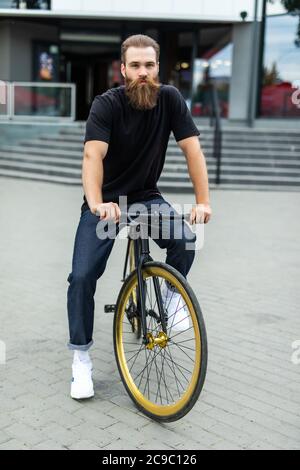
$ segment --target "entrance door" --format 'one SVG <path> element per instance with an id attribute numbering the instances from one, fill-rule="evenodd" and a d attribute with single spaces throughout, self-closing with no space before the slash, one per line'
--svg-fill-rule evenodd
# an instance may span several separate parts
<path id="1" fill-rule="evenodd" d="M 91 105 L 95 96 L 104 93 L 110 86 L 111 81 L 110 79 L 112 63 L 113 63 L 116 57 L 112 55 L 108 57 L 106 56 L 102 57 L 90 55 L 79 55 L 64 53 L 63 61 L 65 72 L 61 78 L 67 82 L 71 82 L 76 84 L 76 120 L 80 120 L 84 121 L 87 119 Z"/>

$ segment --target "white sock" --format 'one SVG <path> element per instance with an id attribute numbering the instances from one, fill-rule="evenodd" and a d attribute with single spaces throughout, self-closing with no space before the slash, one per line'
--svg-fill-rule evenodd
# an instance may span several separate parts
<path id="1" fill-rule="evenodd" d="M 73 357 L 74 362 L 91 362 L 90 356 L 88 351 L 74 350 L 74 359 Z"/>

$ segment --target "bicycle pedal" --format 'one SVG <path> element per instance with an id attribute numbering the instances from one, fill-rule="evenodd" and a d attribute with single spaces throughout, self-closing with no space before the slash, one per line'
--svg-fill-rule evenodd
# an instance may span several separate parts
<path id="1" fill-rule="evenodd" d="M 116 304 L 106 304 L 104 307 L 104 312 L 107 313 L 114 313 L 116 309 Z"/>

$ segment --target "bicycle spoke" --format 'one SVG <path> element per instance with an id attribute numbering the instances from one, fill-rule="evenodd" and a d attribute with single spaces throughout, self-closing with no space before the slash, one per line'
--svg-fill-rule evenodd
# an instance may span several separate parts
<path id="1" fill-rule="evenodd" d="M 179 346 L 175 343 L 172 344 L 175 345 L 189 358 L 193 363 L 194 361 L 194 359 L 193 359 Z"/>
<path id="2" fill-rule="evenodd" d="M 160 372 L 157 365 L 156 358 L 155 356 L 155 363 L 156 375 L 158 386 L 156 395 L 155 400 L 156 403 L 158 395 L 158 392 L 160 396 L 160 400 L 161 404 L 163 404 L 161 392 L 160 387 Z"/>
<path id="3" fill-rule="evenodd" d="M 144 345 L 141 345 L 141 346 L 137 352 L 131 357 L 128 359 L 127 360 L 128 363 L 139 354 L 141 350 Z"/>
<path id="4" fill-rule="evenodd" d="M 193 326 L 192 326 L 187 329 L 183 331 L 181 331 L 176 334 L 175 333 L 173 337 L 172 335 L 169 339 L 173 341 L 174 338 L 183 333 L 185 333 L 190 330 L 193 329 Z"/>
<path id="5" fill-rule="evenodd" d="M 170 395 L 172 400 L 173 403 L 174 401 L 174 400 L 170 391 L 169 387 L 167 387 L 167 384 L 165 376 L 165 370 L 163 366 L 163 363 L 162 366 L 162 374 L 164 378 L 164 380 L 166 391 L 166 398 L 167 396 L 167 391 Z M 163 359 L 164 361 L 162 362 L 165 362 L 165 358 L 166 350 L 164 350 L 162 356 L 163 354 Z M 167 400 L 168 402 L 168 399 Z"/>
<path id="6" fill-rule="evenodd" d="M 144 375 L 144 373 L 146 369 L 147 368 L 148 370 L 148 365 L 147 356 L 145 353 L 146 357 L 146 364 L 147 366 L 144 370 L 143 374 L 142 374 L 138 387 L 139 389 Z"/>
<path id="7" fill-rule="evenodd" d="M 180 393 L 179 389 L 178 384 L 182 387 L 183 391 L 185 391 L 185 388 L 183 387 L 176 374 L 174 364 L 173 365 L 172 363 L 173 367 L 172 369 L 170 365 L 168 362 L 168 360 L 166 363 L 167 365 L 173 373 L 173 375 L 175 378 L 178 394 L 179 398 L 180 397 Z"/>
<path id="8" fill-rule="evenodd" d="M 193 373 L 191 371 L 187 369 L 183 366 L 179 364 L 172 359 L 172 357 L 167 350 L 166 348 L 167 353 L 169 356 L 171 361 L 178 369 L 188 382 L 188 380 L 184 375 L 182 371 L 183 370 L 189 373 L 189 374 Z M 167 357 L 166 360 L 168 360 Z"/>
<path id="9" fill-rule="evenodd" d="M 195 349 L 191 348 L 187 346 L 181 346 L 181 348 L 187 349 L 191 351 L 194 351 L 195 353 Z M 169 342 L 168 346 L 169 345 L 170 346 L 174 345 L 179 346 L 177 345 L 181 343 L 180 342 L 178 343 L 176 342 Z M 189 341 L 191 340 L 187 340 L 185 341 Z"/>
<path id="10" fill-rule="evenodd" d="M 150 379 L 151 371 L 153 364 L 153 362 L 151 362 L 150 369 L 148 374 L 148 378 L 145 385 L 144 394 L 145 392 L 146 387 L 148 384 L 148 398 L 150 401 L 150 389 L 149 385 Z"/>

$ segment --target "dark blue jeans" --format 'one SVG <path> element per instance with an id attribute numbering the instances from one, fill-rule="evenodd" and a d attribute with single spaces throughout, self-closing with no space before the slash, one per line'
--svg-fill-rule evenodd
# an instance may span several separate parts
<path id="1" fill-rule="evenodd" d="M 69 285 L 67 295 L 67 301 L 70 341 L 68 345 L 69 349 L 88 350 L 93 343 L 94 305 L 94 297 L 97 281 L 104 273 L 108 259 L 114 244 L 115 239 L 100 239 L 96 232 L 99 217 L 93 214 L 90 210 L 85 210 L 81 215 L 75 238 L 72 265 L 72 271 L 67 278 Z M 166 263 L 177 269 L 186 278 L 196 255 L 194 249 L 196 238 L 193 233 L 183 221 L 171 221 L 171 228 L 168 239 L 160 232 L 156 238 L 152 237 L 159 247 L 167 250 Z M 171 209 L 171 205 L 162 197 L 140 202 L 149 208 L 153 204 L 166 204 Z M 184 235 L 179 238 L 174 235 L 177 229 Z M 185 229 L 181 229 L 184 223 Z M 124 261 L 125 259 L 125 247 L 124 249 Z"/>

